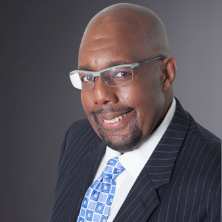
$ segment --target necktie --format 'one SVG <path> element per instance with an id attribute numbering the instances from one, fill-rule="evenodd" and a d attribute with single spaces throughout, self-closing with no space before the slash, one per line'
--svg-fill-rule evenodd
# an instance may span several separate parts
<path id="1" fill-rule="evenodd" d="M 124 171 L 125 169 L 121 164 L 118 159 L 118 157 L 113 157 L 115 158 L 110 159 L 107 164 L 105 169 L 101 175 L 88 189 L 82 202 L 78 217 L 77 222 L 106 222 L 108 218 L 109 213 L 113 200 L 115 192 L 116 186 L 116 179 L 120 173 Z"/>

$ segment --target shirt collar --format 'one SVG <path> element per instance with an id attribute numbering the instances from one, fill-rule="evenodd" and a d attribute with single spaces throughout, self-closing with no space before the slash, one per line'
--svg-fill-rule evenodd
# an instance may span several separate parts
<path id="1" fill-rule="evenodd" d="M 143 143 L 136 149 L 132 151 L 123 154 L 122 156 L 120 152 L 119 152 L 112 149 L 107 146 L 106 151 L 106 155 L 108 159 L 107 162 L 110 158 L 114 157 L 118 156 L 121 163 L 125 169 L 126 170 L 136 179 L 145 165 L 148 160 L 162 137 L 170 123 L 174 114 L 176 107 L 176 101 L 173 97 L 173 101 L 164 119 L 157 129 L 149 136 L 147 140 Z"/>

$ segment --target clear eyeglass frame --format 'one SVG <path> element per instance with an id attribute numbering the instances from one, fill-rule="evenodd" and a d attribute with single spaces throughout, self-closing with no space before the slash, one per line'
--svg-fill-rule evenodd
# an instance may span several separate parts
<path id="1" fill-rule="evenodd" d="M 145 63 L 160 59 L 164 60 L 165 58 L 161 56 L 159 56 L 154 58 L 153 58 L 140 62 L 133 63 L 129 64 L 125 64 L 112 67 L 98 71 L 93 71 L 79 70 L 75 70 L 69 73 L 72 84 L 75 88 L 82 90 L 90 90 L 94 87 L 95 81 L 95 77 L 100 76 L 107 85 L 111 87 L 117 87 L 128 84 L 129 83 L 133 81 L 133 68 L 134 68 Z M 107 80 L 106 80 L 102 74 L 108 71 L 110 71 L 116 69 L 127 68 L 125 67 L 129 67 L 131 70 L 132 74 L 132 78 L 128 81 L 122 84 L 110 85 L 109 85 Z M 89 88 L 82 88 L 82 86 L 80 78 L 77 79 L 77 75 L 79 78 L 80 73 L 89 74 L 93 76 L 93 81 Z"/>

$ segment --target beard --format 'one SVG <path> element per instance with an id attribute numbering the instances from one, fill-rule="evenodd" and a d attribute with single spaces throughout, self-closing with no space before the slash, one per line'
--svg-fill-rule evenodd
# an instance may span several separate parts
<path id="1" fill-rule="evenodd" d="M 118 135 L 118 131 L 122 130 L 120 129 L 112 130 L 104 129 L 97 118 L 94 114 L 94 118 L 96 125 L 97 130 L 99 134 L 102 139 L 106 144 L 108 146 L 114 150 L 123 153 L 136 149 L 142 140 L 142 138 L 143 134 L 141 129 L 139 128 L 139 124 L 136 111 L 134 112 L 132 120 L 129 124 L 128 127 L 129 129 L 127 133 L 120 135 Z"/>

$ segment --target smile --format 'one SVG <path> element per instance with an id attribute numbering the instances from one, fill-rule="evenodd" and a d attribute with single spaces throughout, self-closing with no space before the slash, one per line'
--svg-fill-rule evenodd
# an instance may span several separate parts
<path id="1" fill-rule="evenodd" d="M 122 119 L 126 117 L 126 116 L 132 111 L 128 112 L 120 116 L 114 118 L 110 120 L 106 120 L 104 119 L 102 120 L 106 123 L 114 123 L 118 122 Z"/>

